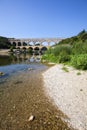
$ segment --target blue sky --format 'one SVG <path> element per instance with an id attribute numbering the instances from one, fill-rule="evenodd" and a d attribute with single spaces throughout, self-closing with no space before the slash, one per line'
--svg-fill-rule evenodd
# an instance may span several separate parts
<path id="1" fill-rule="evenodd" d="M 70 37 L 76 35 L 81 31 L 84 29 L 87 30 L 87 0 L 0 0 L 0 36 L 12 37 L 17 38 L 36 38 L 59 37 L 63 38 Z"/>

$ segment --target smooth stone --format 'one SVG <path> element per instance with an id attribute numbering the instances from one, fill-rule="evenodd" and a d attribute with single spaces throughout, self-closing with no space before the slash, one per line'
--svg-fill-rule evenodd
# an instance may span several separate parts
<path id="1" fill-rule="evenodd" d="M 29 122 L 34 120 L 35 118 L 35 116 L 33 115 L 31 115 L 28 120 Z"/>
<path id="2" fill-rule="evenodd" d="M 34 70 L 32 68 L 28 68 L 28 70 Z"/>

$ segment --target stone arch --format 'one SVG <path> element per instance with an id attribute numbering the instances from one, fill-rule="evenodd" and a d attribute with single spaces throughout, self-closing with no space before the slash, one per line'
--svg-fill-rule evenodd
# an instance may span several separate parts
<path id="1" fill-rule="evenodd" d="M 26 50 L 27 49 L 24 45 L 22 48 L 22 49 Z"/>
<path id="2" fill-rule="evenodd" d="M 50 44 L 46 41 L 44 41 L 43 43 L 42 41 L 42 46 L 48 46 Z"/>
<path id="3" fill-rule="evenodd" d="M 15 48 L 16 46 L 16 42 L 13 42 L 12 44 Z"/>
<path id="4" fill-rule="evenodd" d="M 45 46 L 41 48 L 41 51 L 46 51 L 47 50 L 47 46 L 46 48 Z"/>
<path id="5" fill-rule="evenodd" d="M 40 46 L 41 44 L 39 41 L 35 43 L 35 46 Z"/>
<path id="6" fill-rule="evenodd" d="M 33 47 L 29 47 L 28 49 L 33 50 Z"/>
<path id="7" fill-rule="evenodd" d="M 34 50 L 33 52 L 33 47 L 28 47 L 28 52 L 29 54 L 33 54 Z"/>
<path id="8" fill-rule="evenodd" d="M 41 54 L 42 54 L 47 50 L 47 46 L 46 48 L 45 46 L 41 48 Z"/>
<path id="9" fill-rule="evenodd" d="M 27 46 L 27 43 L 25 42 L 23 42 L 23 46 Z"/>
<path id="10" fill-rule="evenodd" d="M 34 50 L 34 54 L 37 55 L 38 55 L 40 50 L 39 47 L 35 47 Z"/>
<path id="11" fill-rule="evenodd" d="M 33 46 L 34 44 L 33 40 L 32 42 L 31 40 L 29 43 L 29 46 Z"/>
<path id="12" fill-rule="evenodd" d="M 39 47 L 35 47 L 34 50 L 38 50 L 39 51 L 40 50 Z"/>
<path id="13" fill-rule="evenodd" d="M 20 50 L 21 48 L 18 46 L 16 49 Z"/>
<path id="14" fill-rule="evenodd" d="M 21 46 L 21 42 L 18 42 L 18 46 Z"/>

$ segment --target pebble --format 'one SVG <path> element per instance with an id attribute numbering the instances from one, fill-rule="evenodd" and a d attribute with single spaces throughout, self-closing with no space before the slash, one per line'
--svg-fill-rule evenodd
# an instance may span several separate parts
<path id="1" fill-rule="evenodd" d="M 35 118 L 35 116 L 33 115 L 31 115 L 28 120 L 29 122 L 34 120 Z"/>
<path id="2" fill-rule="evenodd" d="M 29 71 L 34 69 L 32 69 L 32 68 L 28 68 Z"/>

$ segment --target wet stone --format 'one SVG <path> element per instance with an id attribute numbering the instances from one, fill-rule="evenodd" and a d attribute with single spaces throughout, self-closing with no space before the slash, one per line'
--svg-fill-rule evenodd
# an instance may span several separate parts
<path id="1" fill-rule="evenodd" d="M 2 72 L 0 72 L 0 76 L 4 75 L 4 73 Z"/>

